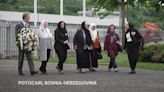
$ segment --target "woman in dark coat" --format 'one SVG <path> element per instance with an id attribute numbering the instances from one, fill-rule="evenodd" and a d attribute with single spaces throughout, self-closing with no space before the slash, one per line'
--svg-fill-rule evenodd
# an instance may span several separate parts
<path id="1" fill-rule="evenodd" d="M 119 38 L 118 34 L 115 32 L 115 26 L 114 25 L 110 25 L 107 31 L 107 36 L 106 34 L 104 45 L 104 51 L 107 51 L 109 58 L 110 56 L 110 61 L 109 68 L 108 66 L 109 71 L 113 71 L 117 72 L 118 70 L 117 63 L 116 65 L 115 59 L 118 54 L 118 50 Z"/>
<path id="2" fill-rule="evenodd" d="M 89 30 L 88 29 L 88 24 L 87 26 L 86 22 L 82 22 L 81 29 L 77 31 L 74 37 L 73 41 L 74 47 L 76 51 L 77 64 L 77 68 L 81 74 L 83 72 L 82 69 L 83 68 L 90 68 L 90 61 L 91 63 L 90 59 L 91 61 L 89 54 L 90 56 L 90 52 L 91 48 L 90 48 L 92 44 L 92 41 Z"/>
<path id="3" fill-rule="evenodd" d="M 130 70 L 129 74 L 134 74 L 137 72 L 135 70 L 138 58 L 139 58 L 139 53 L 140 41 L 142 38 L 142 37 L 138 31 L 139 30 L 135 29 L 133 24 L 129 23 L 127 23 L 126 26 L 127 30 L 125 34 L 125 44 L 124 48 L 127 52 L 130 66 L 131 68 L 131 72 Z"/>
<path id="4" fill-rule="evenodd" d="M 57 30 L 56 28 L 54 35 L 56 36 L 54 36 L 55 38 L 55 43 L 54 47 L 56 52 L 59 59 L 59 62 L 57 67 L 56 68 L 60 74 L 61 74 L 65 73 L 63 71 L 63 65 L 66 60 L 67 56 L 67 49 L 69 49 L 68 42 L 69 44 L 68 34 L 66 29 L 66 25 L 64 21 L 60 21 L 58 24 Z"/>

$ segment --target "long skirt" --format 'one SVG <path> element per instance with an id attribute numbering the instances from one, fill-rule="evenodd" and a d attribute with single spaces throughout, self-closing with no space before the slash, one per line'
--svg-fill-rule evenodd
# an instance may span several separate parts
<path id="1" fill-rule="evenodd" d="M 93 49 L 91 52 L 92 63 L 92 67 L 93 67 L 97 68 L 98 66 L 98 54 L 96 53 L 98 53 L 96 49 Z"/>
<path id="2" fill-rule="evenodd" d="M 78 48 L 76 51 L 77 67 L 77 69 L 82 68 L 90 68 L 90 62 L 89 51 L 87 50 L 83 50 L 85 49 Z"/>

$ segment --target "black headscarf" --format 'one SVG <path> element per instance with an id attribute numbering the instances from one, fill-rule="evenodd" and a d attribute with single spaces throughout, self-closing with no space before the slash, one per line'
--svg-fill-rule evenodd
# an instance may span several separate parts
<path id="1" fill-rule="evenodd" d="M 86 44 L 90 46 L 91 44 L 92 46 L 92 41 L 91 37 L 90 32 L 85 26 L 86 25 L 86 21 L 82 22 L 81 26 L 82 30 L 84 30 L 86 37 Z"/>
<path id="2" fill-rule="evenodd" d="M 83 30 L 87 30 L 85 26 L 86 25 L 86 21 L 84 21 L 83 23 L 82 21 L 81 27 Z"/>
<path id="3" fill-rule="evenodd" d="M 135 29 L 133 24 L 129 22 L 128 24 L 129 26 L 129 30 L 128 28 L 127 32 L 131 31 L 135 31 L 133 30 Z"/>

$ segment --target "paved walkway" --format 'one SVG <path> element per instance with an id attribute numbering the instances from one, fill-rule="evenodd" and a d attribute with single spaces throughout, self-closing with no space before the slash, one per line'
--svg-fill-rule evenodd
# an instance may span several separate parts
<path id="1" fill-rule="evenodd" d="M 96 72 L 77 73 L 76 69 L 76 65 L 68 64 L 64 64 L 65 73 L 64 75 L 60 74 L 58 74 L 55 68 L 56 64 L 52 63 L 48 63 L 47 69 L 48 73 L 48 75 L 38 74 L 30 77 L 28 65 L 26 61 L 25 60 L 23 69 L 26 76 L 18 76 L 17 71 L 17 61 L 11 60 L 0 60 L 0 92 L 164 92 L 164 71 L 160 71 L 142 70 L 137 70 L 137 74 L 135 75 L 128 75 L 129 69 L 125 68 L 120 68 L 120 70 L 118 73 L 112 72 L 107 72 L 107 67 L 105 66 L 99 66 L 99 67 Z M 64 84 L 60 85 L 55 84 L 51 85 L 40 85 L 38 84 L 46 81 L 47 82 L 51 82 L 60 84 L 60 82 L 66 83 L 66 82 L 71 85 L 68 85 Z M 92 85 L 85 85 L 79 84 L 78 86 L 74 84 L 74 80 L 75 81 L 79 83 L 83 83 L 83 84 L 90 81 L 94 84 Z M 35 68 L 38 69 L 40 65 L 40 62 L 35 62 Z M 35 83 L 35 85 L 30 85 L 29 82 Z M 27 82 L 28 80 L 28 84 L 24 85 L 25 81 Z M 71 83 L 67 81 L 72 81 L 73 83 L 72 85 Z"/>

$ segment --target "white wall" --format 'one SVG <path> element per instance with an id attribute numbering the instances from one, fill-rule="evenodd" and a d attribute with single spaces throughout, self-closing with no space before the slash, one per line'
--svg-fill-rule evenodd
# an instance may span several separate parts
<path id="1" fill-rule="evenodd" d="M 51 23 L 57 23 L 62 20 L 66 22 L 68 24 L 81 24 L 81 22 L 86 21 L 88 21 L 90 23 L 96 23 L 98 25 L 102 25 L 106 26 L 112 24 L 116 25 L 114 26 L 119 26 L 119 16 L 109 16 L 108 19 L 102 19 L 93 17 L 89 17 L 75 16 L 71 16 L 63 15 L 63 16 L 52 14 L 42 14 L 36 15 L 32 13 L 31 14 L 31 22 L 34 22 L 36 18 L 37 18 L 39 22 L 42 20 L 46 20 Z M 19 12 L 5 11 L 0 11 L 0 20 L 13 21 L 20 21 L 22 20 L 22 16 L 23 12 Z M 38 17 L 39 15 L 39 19 Z"/>

